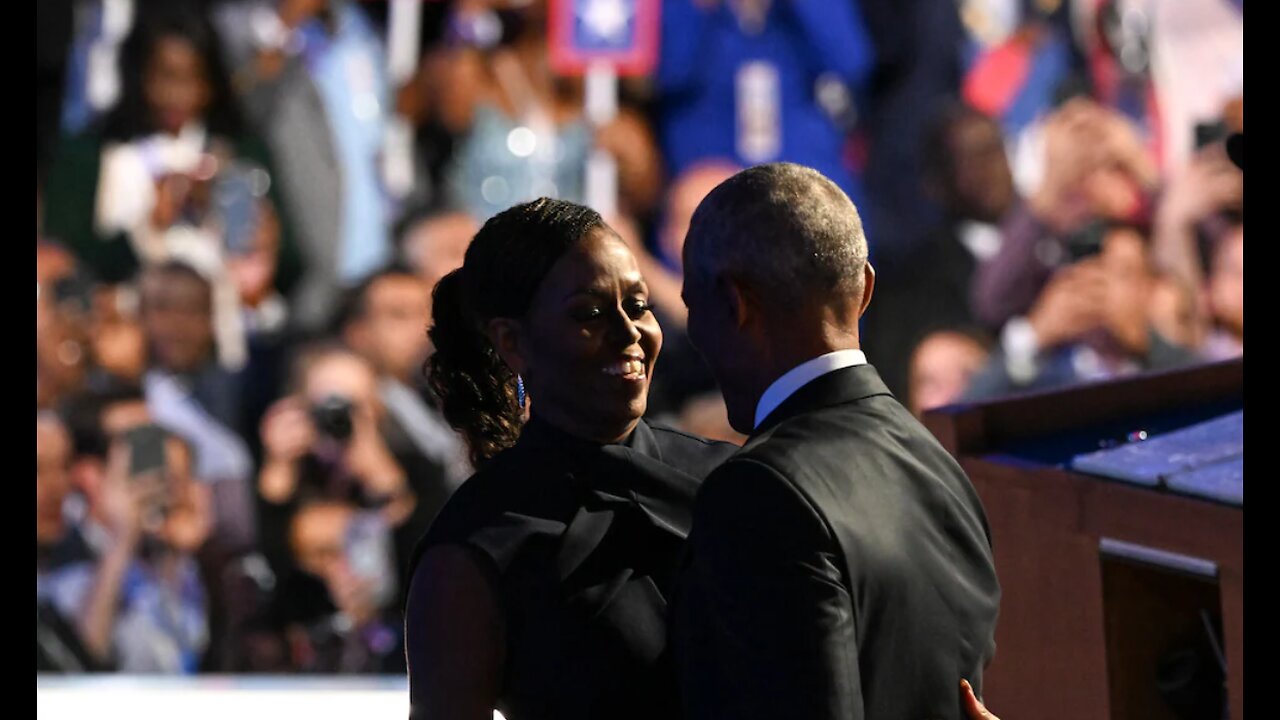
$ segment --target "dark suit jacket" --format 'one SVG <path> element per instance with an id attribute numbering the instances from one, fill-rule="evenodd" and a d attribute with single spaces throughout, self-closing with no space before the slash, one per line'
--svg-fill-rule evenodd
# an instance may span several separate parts
<path id="1" fill-rule="evenodd" d="M 689 718 L 921 719 L 962 717 L 958 680 L 967 677 L 979 693 L 983 668 L 992 659 L 999 595 L 986 520 L 978 496 L 960 467 L 888 391 L 872 366 L 866 365 L 834 371 L 802 387 L 766 418 L 741 451 L 710 475 L 696 498 L 692 531 L 672 618 L 672 639 L 686 712 Z"/>

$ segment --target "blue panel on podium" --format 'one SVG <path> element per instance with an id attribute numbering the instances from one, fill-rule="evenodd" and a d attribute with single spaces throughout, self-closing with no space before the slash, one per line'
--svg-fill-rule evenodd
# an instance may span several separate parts
<path id="1" fill-rule="evenodd" d="M 1165 485 L 1171 489 L 1231 503 L 1243 504 L 1243 410 L 1141 441 L 1076 456 L 1071 463 L 1072 470 L 1151 487 Z"/>
<path id="2" fill-rule="evenodd" d="M 1225 461 L 1171 476 L 1166 480 L 1166 484 L 1170 489 L 1187 494 L 1236 505 L 1243 506 L 1243 455 Z"/>

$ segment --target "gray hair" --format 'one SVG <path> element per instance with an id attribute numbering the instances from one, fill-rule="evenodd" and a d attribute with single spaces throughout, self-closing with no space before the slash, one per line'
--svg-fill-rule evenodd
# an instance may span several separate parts
<path id="1" fill-rule="evenodd" d="M 780 307 L 800 307 L 814 301 L 854 297 L 861 293 L 868 250 L 860 216 L 850 198 L 833 182 L 814 169 L 791 163 L 772 163 L 745 169 L 716 187 L 698 207 L 691 222 L 685 246 L 685 272 L 707 280 L 726 275 L 755 286 Z"/>

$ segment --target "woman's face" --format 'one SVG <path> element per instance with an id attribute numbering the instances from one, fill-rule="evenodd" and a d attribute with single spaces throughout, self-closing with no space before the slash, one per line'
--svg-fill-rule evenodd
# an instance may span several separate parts
<path id="1" fill-rule="evenodd" d="M 557 261 L 539 287 L 528 312 L 517 330 L 512 351 L 503 355 L 523 378 L 535 414 L 575 436 L 605 442 L 617 440 L 629 433 L 645 411 L 653 368 L 662 344 L 662 332 L 650 308 L 648 292 L 635 259 L 624 243 L 609 229 L 596 230 Z"/>
<path id="2" fill-rule="evenodd" d="M 164 36 L 159 39 L 153 49 L 146 68 L 143 88 L 145 99 L 159 130 L 175 135 L 187 123 L 202 117 L 211 100 L 212 91 L 204 61 L 194 46 L 187 40 L 174 36 Z"/>

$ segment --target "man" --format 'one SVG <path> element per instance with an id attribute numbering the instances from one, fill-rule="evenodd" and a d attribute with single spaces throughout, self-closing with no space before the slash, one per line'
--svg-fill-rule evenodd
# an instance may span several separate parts
<path id="1" fill-rule="evenodd" d="M 208 487 L 192 476 L 192 448 L 175 435 L 164 435 L 161 471 L 135 474 L 130 458 L 133 451 L 127 438 L 110 430 L 132 426 L 140 418 L 136 402 L 119 395 L 110 403 L 105 399 L 88 402 L 76 413 L 87 416 L 93 404 L 100 408 L 95 429 L 73 428 L 76 458 L 67 468 L 84 500 L 84 512 L 76 530 L 86 544 L 78 558 L 37 577 L 37 599 L 70 624 L 85 653 L 80 663 L 87 668 L 110 668 L 129 673 L 186 674 L 196 673 L 210 641 L 210 597 L 196 560 L 209 536 L 212 525 L 212 496 Z M 89 417 L 79 417 L 74 424 L 93 423 Z"/>
<path id="2" fill-rule="evenodd" d="M 329 343 L 303 349 L 294 367 L 293 393 L 281 399 L 269 411 L 261 426 L 265 459 L 258 477 L 261 547 L 276 573 L 284 578 L 277 591 L 283 616 L 290 618 L 307 616 L 315 610 L 315 584 L 303 578 L 299 589 L 292 586 L 295 565 L 291 557 L 290 530 L 300 509 L 313 500 L 337 500 L 378 512 L 390 531 L 397 587 L 408 587 L 407 558 L 453 490 L 445 469 L 388 430 L 389 411 L 379 392 L 379 379 L 373 366 L 354 351 Z"/>
<path id="3" fill-rule="evenodd" d="M 145 270 L 140 283 L 140 318 L 149 351 L 150 365 L 142 380 L 146 403 L 152 418 L 188 442 L 195 452 L 195 474 L 213 490 L 215 501 L 215 539 L 220 547 L 237 551 L 254 546 L 252 478 L 253 462 L 249 449 L 242 437 L 242 378 L 218 365 L 214 291 L 213 285 L 194 266 L 178 261 L 169 261 Z"/>
<path id="4" fill-rule="evenodd" d="M 291 325 L 305 332 L 318 332 L 337 307 L 345 290 L 390 259 L 386 194 L 378 169 L 390 95 L 382 45 L 361 3 L 338 0 L 259 0 L 219 5 L 213 16 L 225 43 L 224 52 L 235 69 L 244 110 L 258 127 L 276 162 L 274 180 L 280 184 L 281 209 L 293 222 L 291 227 L 306 260 L 306 270 L 289 303 Z"/>
<path id="5" fill-rule="evenodd" d="M 960 467 L 891 394 L 859 350 L 858 321 L 871 300 L 874 278 L 858 213 L 838 186 L 812 169 L 780 162 L 740 172 L 713 191 L 696 211 L 683 252 L 690 335 L 718 377 L 733 428 L 751 435 L 742 450 L 707 478 L 697 497 L 686 565 L 673 608 L 672 639 L 686 712 L 692 718 L 956 718 L 965 711 L 960 676 L 980 692 L 982 671 L 994 653 L 994 630 L 999 598 L 986 521 L 979 499 Z"/>
<path id="6" fill-rule="evenodd" d="M 1039 391 L 1108 379 L 1146 371 L 1167 370 L 1196 362 L 1195 353 L 1164 336 L 1157 327 L 1163 324 L 1168 332 L 1168 322 L 1156 323 L 1153 295 L 1158 279 L 1151 268 L 1144 236 L 1138 228 L 1119 225 L 1106 229 L 1098 253 L 1057 270 L 1025 317 L 1011 319 L 1002 330 L 999 344 L 986 366 L 973 376 L 963 396 L 965 400 L 980 400 L 1020 392 Z M 1181 334 L 1175 327 L 1170 334 Z"/>
<path id="7" fill-rule="evenodd" d="M 467 248 L 481 225 L 469 214 L 462 211 L 446 210 L 425 210 L 411 214 L 403 221 L 397 235 L 399 239 L 400 257 L 405 264 L 417 272 L 430 293 L 446 274 L 462 266 Z M 428 317 L 432 314 L 428 303 Z"/>
<path id="8" fill-rule="evenodd" d="M 391 266 L 369 276 L 355 292 L 342 323 L 341 334 L 347 346 L 367 361 L 377 373 L 377 392 L 389 416 L 381 428 L 394 453 L 418 456 L 427 466 L 424 473 L 438 479 L 440 487 L 421 489 L 424 494 L 438 496 L 440 503 L 472 473 L 463 442 L 435 405 L 425 382 L 424 363 L 432 351 L 426 331 L 430 323 L 431 289 L 420 276 L 403 267 Z"/>
<path id="9" fill-rule="evenodd" d="M 878 256 L 876 268 L 880 283 L 874 302 L 860 325 L 869 361 L 875 364 L 887 386 L 897 397 L 906 398 L 910 383 L 909 367 L 914 349 L 934 330 L 977 324 L 970 307 L 974 275 L 980 264 L 998 254 L 1003 239 L 1001 223 L 1019 204 L 1000 128 L 994 120 L 959 102 L 942 109 L 923 138 L 925 160 L 922 171 L 925 188 L 943 214 L 909 250 Z"/>

